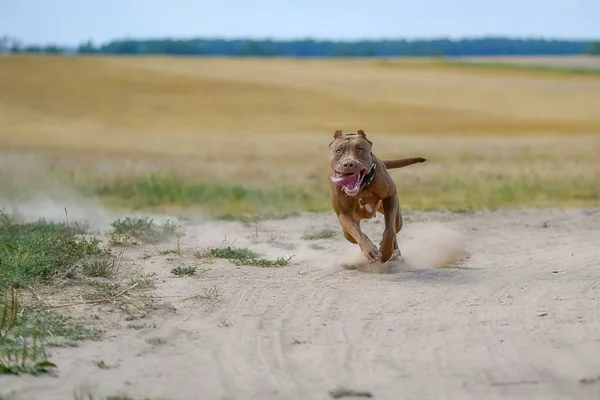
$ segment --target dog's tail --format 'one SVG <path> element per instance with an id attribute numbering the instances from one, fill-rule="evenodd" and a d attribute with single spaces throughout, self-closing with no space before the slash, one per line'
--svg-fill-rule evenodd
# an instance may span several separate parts
<path id="1" fill-rule="evenodd" d="M 426 159 L 421 157 L 414 157 L 412 158 L 406 158 L 394 160 L 382 160 L 387 170 L 388 169 L 400 168 L 404 167 L 417 163 L 421 163 L 426 161 Z"/>

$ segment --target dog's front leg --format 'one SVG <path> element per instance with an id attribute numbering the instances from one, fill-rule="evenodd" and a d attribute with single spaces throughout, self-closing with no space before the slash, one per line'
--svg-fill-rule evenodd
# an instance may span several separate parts
<path id="1" fill-rule="evenodd" d="M 396 240 L 397 227 L 396 227 L 399 205 L 398 200 L 396 195 L 394 195 L 383 199 L 384 219 L 385 226 L 381 243 L 380 242 L 381 262 L 384 263 L 392 257 L 395 247 L 397 247 Z"/>
<path id="2" fill-rule="evenodd" d="M 345 234 L 351 236 L 358 244 L 364 257 L 371 263 L 378 261 L 381 257 L 381 253 L 366 235 L 360 229 L 359 221 L 346 214 L 341 214 L 337 216 L 340 223 Z"/>

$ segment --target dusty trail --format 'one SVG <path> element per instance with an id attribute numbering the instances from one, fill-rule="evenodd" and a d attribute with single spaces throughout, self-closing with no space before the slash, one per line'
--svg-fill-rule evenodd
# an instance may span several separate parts
<path id="1" fill-rule="evenodd" d="M 392 273 L 376 274 L 340 268 L 341 261 L 358 256 L 358 248 L 346 242 L 342 236 L 314 241 L 299 240 L 302 234 L 325 228 L 339 229 L 333 215 L 305 215 L 292 219 L 247 225 L 231 222 L 189 223 L 181 243 L 182 254 L 139 258 L 153 248 L 138 247 L 125 253 L 125 268 L 157 273 L 161 283 L 155 292 L 161 304 L 140 330 L 127 329 L 127 321 L 114 325 L 114 317 L 101 315 L 110 333 L 104 341 L 84 343 L 80 348 L 52 349 L 53 359 L 60 367 L 59 378 L 0 377 L 1 394 L 15 389 L 23 398 L 66 399 L 79 384 L 85 384 L 99 394 L 126 393 L 130 395 L 185 399 L 330 399 L 328 391 L 340 387 L 369 392 L 377 399 L 600 399 L 600 382 L 592 379 L 600 374 L 600 210 L 539 211 L 527 210 L 472 214 L 412 213 L 398 239 L 408 261 L 435 250 L 427 246 L 444 241 L 442 236 L 427 244 L 422 239 L 410 241 L 436 222 L 463 234 L 471 258 L 458 268 L 436 269 L 397 262 Z M 198 264 L 192 253 L 208 246 L 218 246 L 226 236 L 229 242 L 261 252 L 270 258 L 294 254 L 294 265 L 278 268 L 237 267 L 224 260 L 200 266 L 198 277 L 175 278 L 170 273 L 172 266 Z M 192 297 L 216 285 L 222 301 L 203 301 Z M 383 229 L 380 218 L 363 226 L 373 239 Z M 103 360 L 116 368 L 98 369 L 92 361 Z M 298 246 L 294 251 L 280 248 L 290 244 Z M 313 243 L 325 249 L 311 249 Z"/>

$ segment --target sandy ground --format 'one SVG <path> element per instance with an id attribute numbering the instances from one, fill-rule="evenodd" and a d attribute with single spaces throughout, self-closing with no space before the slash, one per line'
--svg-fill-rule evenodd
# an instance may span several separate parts
<path id="1" fill-rule="evenodd" d="M 576 210 L 556 211 L 524 210 L 468 214 L 410 213 L 399 238 L 404 257 L 394 262 L 387 272 L 343 269 L 341 263 L 358 258 L 359 249 L 339 236 L 313 241 L 300 240 L 302 234 L 325 228 L 340 230 L 332 213 L 250 224 L 234 222 L 187 222 L 181 244 L 182 254 L 158 255 L 153 246 L 138 246 L 125 251 L 122 268 L 158 274 L 157 309 L 147 318 L 132 322 L 98 308 L 93 309 L 108 332 L 102 341 L 84 343 L 78 348 L 52 348 L 52 358 L 59 366 L 58 377 L 0 377 L 0 394 L 16 392 L 20 398 L 69 400 L 74 389 L 83 384 L 99 395 L 121 393 L 175 399 L 330 399 L 329 391 L 339 387 L 368 392 L 376 399 L 600 399 L 600 210 Z M 203 264 L 192 254 L 209 246 L 219 246 L 225 239 L 236 246 L 246 246 L 271 258 L 293 254 L 293 265 L 279 268 L 237 267 L 225 260 Z M 471 257 L 456 268 L 431 268 L 459 254 L 465 245 Z M 171 267 L 197 264 L 199 271 L 196 277 L 173 277 Z M 377 242 L 383 225 L 381 217 L 363 224 L 367 233 Z M 220 300 L 206 301 L 195 297 L 216 286 Z M 102 360 L 111 368 L 101 369 L 93 362 Z M 130 329 L 134 322 L 142 329 Z"/>

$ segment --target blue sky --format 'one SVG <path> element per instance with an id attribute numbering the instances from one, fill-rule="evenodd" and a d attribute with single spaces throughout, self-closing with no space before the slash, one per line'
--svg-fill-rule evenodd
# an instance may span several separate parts
<path id="1" fill-rule="evenodd" d="M 600 39 L 600 0 L 327 0 L 195 0 L 0 0 L 0 36 L 6 34 L 21 39 L 27 44 L 55 44 L 74 45 L 91 38 L 96 43 L 124 37 L 142 38 L 157 37 L 192 37 L 307 38 L 350 39 L 373 38 L 410 38 L 495 36 Z"/>

